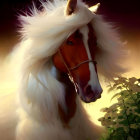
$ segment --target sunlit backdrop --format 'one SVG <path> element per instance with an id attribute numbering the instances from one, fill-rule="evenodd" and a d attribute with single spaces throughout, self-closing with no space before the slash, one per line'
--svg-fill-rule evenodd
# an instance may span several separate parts
<path id="1" fill-rule="evenodd" d="M 140 13 L 138 5 L 138 1 L 129 2 L 125 0 L 122 2 L 121 0 L 115 1 L 107 0 L 109 1 L 103 0 L 93 0 L 95 1 L 89 0 L 84 0 L 90 5 L 100 2 L 101 6 L 98 12 L 99 14 L 103 14 L 105 19 L 108 21 L 114 22 L 115 27 L 117 27 L 118 31 L 120 34 L 121 39 L 125 42 L 130 55 L 128 59 L 124 64 L 125 66 L 129 68 L 128 72 L 124 74 L 124 76 L 131 77 L 135 76 L 135 77 L 139 78 L 140 76 L 140 21 Z M 9 94 L 15 92 L 17 88 L 16 83 L 14 82 L 15 77 L 13 77 L 12 68 L 9 63 L 10 58 L 8 54 L 10 53 L 13 47 L 20 39 L 20 37 L 17 32 L 18 28 L 17 13 L 22 13 L 22 11 L 27 10 L 26 6 L 31 4 L 31 0 L 22 0 L 19 2 L 18 0 L 6 1 L 3 0 L 1 5 L 0 6 L 0 18 L 2 19 L 0 25 L 0 96 L 3 96 L 3 92 L 5 94 Z M 94 103 L 88 104 L 84 104 L 85 107 L 90 116 L 91 120 L 100 125 L 100 123 L 97 119 L 104 115 L 103 114 L 100 110 L 101 108 L 109 106 L 116 101 L 114 100 L 110 100 L 113 94 L 113 92 L 109 93 L 107 89 L 107 83 L 105 82 L 101 82 L 104 91 L 102 95 L 102 98 L 98 100 Z M 37 1 L 38 0 L 33 0 L 36 2 L 37 6 L 39 5 Z"/>

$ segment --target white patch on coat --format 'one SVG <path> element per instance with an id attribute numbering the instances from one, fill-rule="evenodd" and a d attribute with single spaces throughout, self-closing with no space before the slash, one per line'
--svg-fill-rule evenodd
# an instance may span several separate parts
<path id="1" fill-rule="evenodd" d="M 98 91 L 102 90 L 99 82 L 97 74 L 95 68 L 94 64 L 91 62 L 89 62 L 89 68 L 90 74 L 90 78 L 88 82 L 87 86 L 90 85 L 93 91 L 98 90 Z M 88 42 L 88 36 L 89 30 L 87 26 L 85 26 L 81 28 L 80 31 L 81 32 L 83 36 L 83 40 L 84 44 L 88 57 L 89 60 L 92 60 L 91 53 L 89 49 Z"/>

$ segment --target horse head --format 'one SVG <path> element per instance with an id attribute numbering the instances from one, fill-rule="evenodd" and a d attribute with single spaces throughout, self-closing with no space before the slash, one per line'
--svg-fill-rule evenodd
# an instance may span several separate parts
<path id="1" fill-rule="evenodd" d="M 53 57 L 53 61 L 56 68 L 60 70 L 61 72 L 66 73 L 68 74 L 70 79 L 73 83 L 75 87 L 75 89 L 83 101 L 88 103 L 92 102 L 101 97 L 102 89 L 99 82 L 98 78 L 97 69 L 97 63 L 95 59 L 96 50 L 97 42 L 93 27 L 92 27 L 91 23 L 90 23 L 85 26 L 78 29 L 67 38 L 62 44 L 59 48 L 57 52 Z M 69 0 L 67 6 L 66 11 L 65 11 L 67 16 L 69 16 L 75 12 L 76 8 L 77 1 L 75 0 Z"/>

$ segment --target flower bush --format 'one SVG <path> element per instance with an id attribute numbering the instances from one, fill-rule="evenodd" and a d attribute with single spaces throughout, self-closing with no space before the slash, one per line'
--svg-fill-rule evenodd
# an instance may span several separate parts
<path id="1" fill-rule="evenodd" d="M 120 77 L 115 79 L 113 84 L 109 86 L 109 90 L 114 90 L 118 91 L 112 98 L 112 99 L 117 97 L 117 103 L 116 103 L 112 105 L 108 108 L 103 108 L 102 111 L 106 113 L 105 114 L 104 117 L 103 117 L 98 120 L 102 122 L 100 123 L 105 127 L 107 131 L 105 135 L 100 139 L 103 140 L 140 140 L 140 79 L 138 79 L 134 77 L 130 78 Z"/>

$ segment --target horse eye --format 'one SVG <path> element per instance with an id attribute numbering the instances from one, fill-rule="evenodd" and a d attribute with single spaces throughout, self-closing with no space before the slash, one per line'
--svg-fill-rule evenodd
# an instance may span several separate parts
<path id="1" fill-rule="evenodd" d="M 73 45 L 75 43 L 71 42 L 73 41 L 67 40 L 66 44 L 67 42 L 67 45 Z"/>

